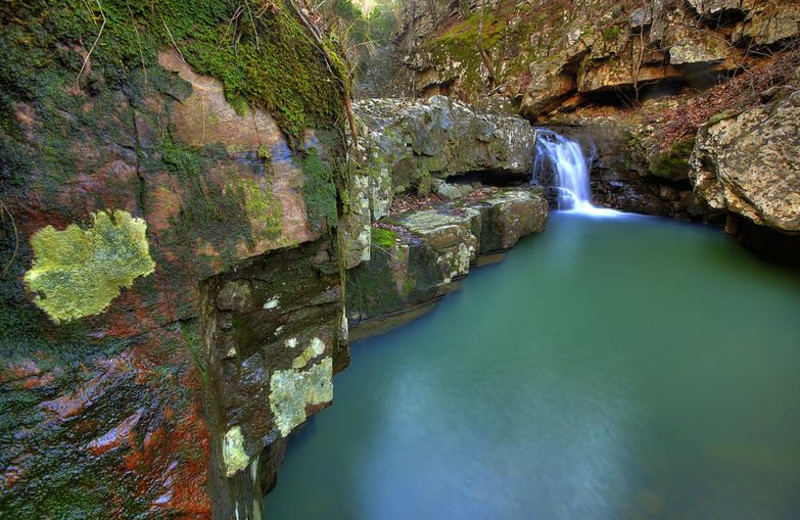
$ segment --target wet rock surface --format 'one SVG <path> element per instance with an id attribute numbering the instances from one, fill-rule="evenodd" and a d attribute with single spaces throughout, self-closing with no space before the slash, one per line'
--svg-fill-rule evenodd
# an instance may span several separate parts
<path id="1" fill-rule="evenodd" d="M 552 129 L 578 142 L 588 158 L 593 199 L 595 204 L 628 212 L 677 218 L 682 220 L 703 221 L 714 220 L 715 216 L 693 193 L 688 177 L 688 156 L 690 151 L 673 158 L 675 175 L 665 175 L 659 167 L 666 159 L 651 155 L 639 145 L 638 136 L 642 130 L 642 126 L 633 122 L 599 118 L 589 119 L 570 118 L 568 125 L 555 125 Z M 542 185 L 553 185 L 553 179 L 537 179 Z"/>
<path id="2" fill-rule="evenodd" d="M 207 350 L 209 377 L 217 390 L 210 396 L 217 414 L 214 421 L 224 434 L 221 449 L 212 451 L 212 469 L 217 471 L 223 488 L 220 492 L 231 497 L 235 509 L 219 513 L 223 518 L 237 514 L 248 519 L 261 516 L 260 498 L 275 486 L 278 469 L 290 434 L 316 412 L 330 405 L 333 398 L 333 373 L 346 367 L 349 361 L 346 329 L 342 329 L 343 305 L 336 249 L 328 238 L 298 246 L 275 251 L 207 282 L 204 287 L 205 299 L 209 304 L 206 310 L 204 337 Z"/>

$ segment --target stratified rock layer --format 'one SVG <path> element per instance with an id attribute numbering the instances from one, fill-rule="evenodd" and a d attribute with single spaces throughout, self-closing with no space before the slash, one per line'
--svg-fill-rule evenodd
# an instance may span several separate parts
<path id="1" fill-rule="evenodd" d="M 238 8 L 227 1 L 193 2 L 158 0 L 143 6 L 118 0 L 100 3 L 35 1 L 0 5 L 2 61 L 0 107 L 0 265 L 0 516 L 18 519 L 256 518 L 259 500 L 272 483 L 287 433 L 330 401 L 327 383 L 334 369 L 346 363 L 340 272 L 335 239 L 337 192 L 333 181 L 346 185 L 334 167 L 345 159 L 338 124 L 343 111 L 342 86 L 300 21 L 284 8 L 254 16 L 249 26 L 237 31 L 237 46 L 220 37 Z M 299 402 L 282 398 L 288 381 L 307 388 Z M 269 37 L 256 44 L 251 38 L 256 26 Z M 294 350 L 283 345 L 292 337 L 298 342 Z"/>
<path id="2" fill-rule="evenodd" d="M 528 180 L 536 131 L 521 117 L 479 113 L 461 102 L 440 95 L 427 100 L 376 99 L 364 100 L 354 104 L 354 112 L 360 122 L 361 130 L 356 153 L 359 159 L 350 173 L 352 178 L 347 197 L 348 209 L 341 221 L 344 263 L 349 270 L 370 257 L 370 224 L 389 214 L 394 198 L 404 194 L 425 195 L 435 192 L 443 179 L 479 172 L 488 179 L 500 182 Z"/>
<path id="3" fill-rule="evenodd" d="M 368 131 L 364 143 L 373 153 L 371 160 L 387 165 L 396 192 L 410 187 L 423 188 L 431 183 L 428 177 L 441 178 L 478 171 L 485 171 L 514 176 L 524 176 L 529 173 L 535 134 L 529 123 L 518 117 L 479 113 L 461 102 L 444 96 L 435 96 L 427 100 L 376 99 L 360 101 L 354 105 L 354 112 L 365 124 Z"/>
<path id="4" fill-rule="evenodd" d="M 497 0 L 464 4 L 447 0 L 437 0 L 407 6 L 397 41 L 405 64 L 414 73 L 417 95 L 447 94 L 471 103 L 490 105 L 486 97 L 513 100 L 526 118 L 541 118 L 560 106 L 567 112 L 584 103 L 617 99 L 635 105 L 641 94 L 668 83 L 697 85 L 712 84 L 719 76 L 746 66 L 763 55 L 766 48 L 778 49 L 800 36 L 800 2 L 794 0 L 704 0 L 647 2 L 598 0 L 516 2 Z"/>

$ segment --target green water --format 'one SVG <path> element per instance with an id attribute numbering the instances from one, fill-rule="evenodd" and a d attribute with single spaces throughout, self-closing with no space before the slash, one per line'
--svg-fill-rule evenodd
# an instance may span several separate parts
<path id="1" fill-rule="evenodd" d="M 554 213 L 546 233 L 526 239 L 501 264 L 474 271 L 459 292 L 451 294 L 430 314 L 390 333 L 352 345 L 352 366 L 335 379 L 335 402 L 293 440 L 275 490 L 265 499 L 266 517 L 272 520 L 333 519 L 464 519 L 619 520 L 626 519 L 771 520 L 800 518 L 800 276 L 754 259 L 718 230 L 644 217 L 597 219 Z"/>

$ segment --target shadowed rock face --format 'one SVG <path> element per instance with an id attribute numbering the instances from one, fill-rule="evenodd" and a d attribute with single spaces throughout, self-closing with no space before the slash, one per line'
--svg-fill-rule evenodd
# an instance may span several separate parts
<path id="1" fill-rule="evenodd" d="M 745 111 L 737 115 L 706 126 L 699 132 L 695 149 L 691 159 L 692 170 L 690 174 L 695 191 L 712 208 L 725 210 L 745 217 L 754 223 L 784 232 L 800 233 L 800 93 L 795 92 L 783 101 Z"/>
<path id="2" fill-rule="evenodd" d="M 209 400 L 215 413 L 212 423 L 219 425 L 223 439 L 220 447 L 212 446 L 211 470 L 219 482 L 217 493 L 230 497 L 227 511 L 216 505 L 223 518 L 238 513 L 240 518 L 259 518 L 261 497 L 273 488 L 290 434 L 316 412 L 330 405 L 333 398 L 333 373 L 347 366 L 349 359 L 346 340 L 347 332 L 342 326 L 344 313 L 336 248 L 330 239 L 322 239 L 299 246 L 274 251 L 239 267 L 235 271 L 214 277 L 204 284 L 204 346 L 208 360 L 208 376 L 213 388 Z"/>

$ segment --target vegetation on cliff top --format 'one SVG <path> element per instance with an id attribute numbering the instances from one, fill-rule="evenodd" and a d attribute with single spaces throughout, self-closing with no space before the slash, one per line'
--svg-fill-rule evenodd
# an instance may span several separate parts
<path id="1" fill-rule="evenodd" d="M 13 99 L 36 100 L 52 95 L 54 89 L 86 89 L 91 93 L 103 80 L 124 87 L 130 83 L 131 70 L 142 69 L 142 83 L 153 81 L 158 51 L 173 47 L 198 72 L 218 77 L 224 84 L 226 96 L 233 105 L 244 109 L 247 103 L 264 108 L 274 115 L 282 129 L 291 137 L 298 138 L 306 127 L 333 127 L 341 121 L 347 74 L 341 61 L 335 55 L 333 42 L 323 37 L 319 40 L 299 19 L 290 0 L 265 1 L 213 0 L 201 2 L 186 0 L 159 0 L 147 3 L 113 0 L 88 2 L 81 0 L 11 0 L 0 5 L 0 17 L 5 27 L 0 41 L 7 54 L 0 65 L 0 81 L 3 88 L 3 105 L 7 107 Z"/>
<path id="2" fill-rule="evenodd" d="M 367 73 L 368 59 L 379 47 L 389 43 L 392 34 L 400 20 L 397 11 L 400 3 L 394 0 L 377 0 L 369 9 L 363 1 L 364 7 L 359 6 L 357 2 L 352 0 L 317 0 L 314 4 L 314 9 L 327 23 L 331 34 L 340 44 L 343 53 L 351 69 L 351 74 L 357 78 Z"/>

